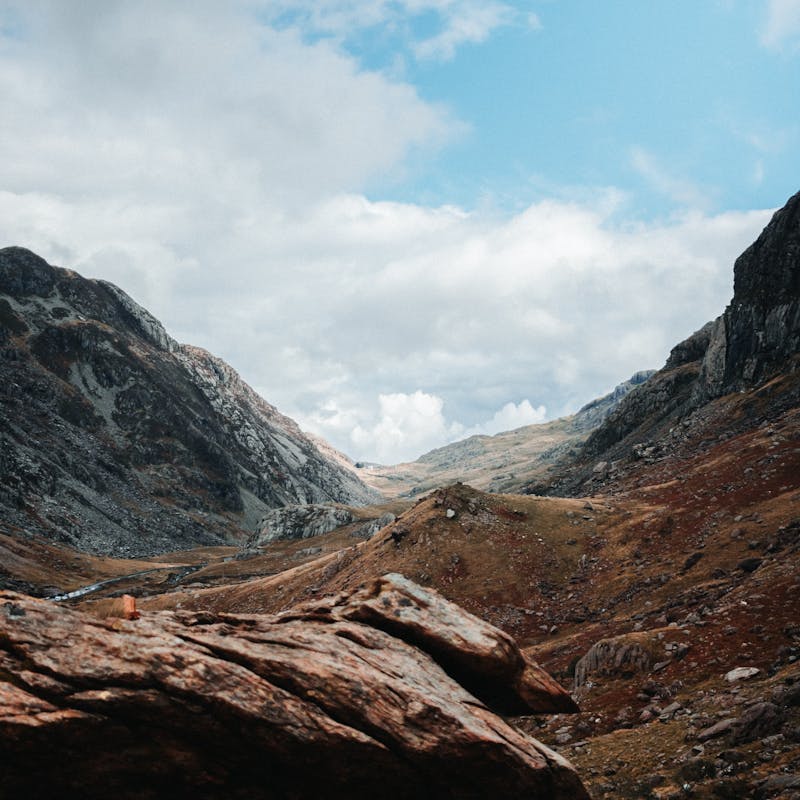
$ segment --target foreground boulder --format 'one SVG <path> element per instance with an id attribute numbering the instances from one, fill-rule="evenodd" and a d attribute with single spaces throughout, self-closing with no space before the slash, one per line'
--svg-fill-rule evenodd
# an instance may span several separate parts
<path id="1" fill-rule="evenodd" d="M 354 593 L 299 607 L 280 616 L 241 616 L 163 612 L 135 621 L 101 621 L 51 603 L 11 593 L 0 593 L 0 791 L 0 796 L 116 797 L 291 798 L 319 797 L 444 798 L 588 798 L 572 767 L 555 752 L 506 724 L 492 709 L 528 713 L 575 710 L 573 701 L 550 677 L 522 654 L 510 637 L 399 575 L 389 575 Z"/>

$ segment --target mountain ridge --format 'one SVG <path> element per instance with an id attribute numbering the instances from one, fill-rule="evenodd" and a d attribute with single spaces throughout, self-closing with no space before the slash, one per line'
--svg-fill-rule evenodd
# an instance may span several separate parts
<path id="1" fill-rule="evenodd" d="M 575 454 L 562 460 L 554 471 L 556 477 L 529 485 L 527 491 L 572 495 L 596 490 L 606 483 L 607 467 L 628 465 L 649 448 L 651 458 L 680 444 L 680 426 L 702 425 L 703 411 L 726 396 L 764 387 L 777 375 L 789 379 L 785 388 L 774 391 L 768 400 L 763 397 L 757 413 L 773 417 L 798 404 L 800 389 L 791 378 L 800 369 L 800 191 L 775 213 L 758 238 L 734 262 L 734 296 L 722 314 L 673 348 L 664 367 L 650 378 L 643 390 L 624 399 Z"/>
<path id="2" fill-rule="evenodd" d="M 112 283 L 85 279 L 73 271 L 52 266 L 25 248 L 0 249 L 0 360 L 3 454 L 0 458 L 0 495 L 5 529 L 39 533 L 90 551 L 139 556 L 202 544 L 219 544 L 241 539 L 270 507 L 309 502 L 340 502 L 360 506 L 379 499 L 356 476 L 320 452 L 296 424 L 256 394 L 228 364 L 203 349 L 177 343 L 158 320 Z"/>

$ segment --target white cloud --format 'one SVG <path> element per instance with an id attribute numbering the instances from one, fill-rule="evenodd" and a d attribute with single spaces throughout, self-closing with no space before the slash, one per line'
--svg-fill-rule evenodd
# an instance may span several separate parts
<path id="1" fill-rule="evenodd" d="M 732 261 L 768 219 L 766 211 L 712 215 L 695 210 L 673 219 L 634 226 L 620 223 L 628 209 L 625 196 L 616 190 L 584 191 L 578 198 L 540 201 L 512 216 L 368 200 L 363 189 L 374 176 L 399 168 L 411 148 L 434 146 L 459 130 L 447 112 L 422 101 L 411 86 L 362 69 L 330 41 L 307 42 L 293 29 L 277 30 L 259 23 L 250 2 L 176 4 L 42 1 L 16 4 L 17 21 L 0 29 L 0 244 L 26 245 L 52 261 L 119 284 L 161 319 L 176 338 L 206 347 L 231 362 L 271 402 L 358 459 L 383 460 L 413 456 L 467 432 L 521 424 L 574 409 L 640 368 L 660 366 L 671 346 L 721 311 L 731 294 Z"/>
<path id="2" fill-rule="evenodd" d="M 305 428 L 321 431 L 340 440 L 348 436 L 351 451 L 366 454 L 362 460 L 391 464 L 409 461 L 434 448 L 475 435 L 489 435 L 544 421 L 547 417 L 544 405 L 534 408 L 527 398 L 519 403 L 509 402 L 494 413 L 490 419 L 468 428 L 457 420 L 448 419 L 444 412 L 445 404 L 441 397 L 419 390 L 410 393 L 398 392 L 378 395 L 376 407 L 370 404 L 356 413 L 354 408 L 342 409 L 336 402 L 328 401 L 311 416 L 299 418 Z"/>
<path id="3" fill-rule="evenodd" d="M 451 60 L 459 47 L 465 44 L 476 44 L 485 41 L 495 29 L 511 22 L 513 15 L 512 9 L 504 4 L 479 0 L 478 2 L 464 2 L 452 4 L 446 17 L 444 27 L 439 33 L 416 44 L 414 50 L 417 57 L 424 60 L 428 59 Z"/>
<path id="4" fill-rule="evenodd" d="M 306 372 L 292 373 L 291 388 L 283 391 L 281 377 L 289 367 L 270 362 L 273 379 L 262 384 L 268 397 L 356 458 L 383 461 L 409 458 L 457 436 L 494 432 L 541 420 L 546 405 L 555 415 L 571 411 L 639 369 L 662 365 L 671 347 L 721 311 L 731 296 L 732 262 L 767 221 L 769 212 L 735 212 L 711 216 L 696 211 L 656 224 L 615 224 L 615 206 L 603 193 L 592 203 L 542 202 L 509 219 L 494 219 L 447 210 L 362 202 L 362 215 L 353 215 L 353 198 L 342 198 L 343 214 L 336 220 L 336 200 L 327 203 L 321 220 L 310 214 L 302 230 L 304 241 L 331 242 L 315 266 L 306 264 L 313 278 L 294 302 L 283 302 L 270 321 L 275 330 L 290 330 Z M 389 239 L 360 244 L 346 229 L 360 230 L 368 218 L 396 217 Z M 374 403 L 378 394 L 405 399 L 385 408 Z M 238 346 L 237 364 L 247 360 L 247 352 Z M 525 402 L 509 405 L 509 397 L 527 397 Z M 327 386 L 324 391 L 308 388 L 317 383 Z M 293 318 L 302 307 L 302 325 Z M 301 259 L 300 251 L 289 257 L 290 262 Z"/>
<path id="5" fill-rule="evenodd" d="M 508 402 L 483 424 L 474 427 L 467 431 L 467 435 L 479 434 L 492 435 L 502 432 L 516 429 L 524 426 L 541 423 L 548 417 L 545 406 L 541 405 L 535 408 L 531 404 L 529 400 L 525 399 L 518 404 Z"/>
<path id="6" fill-rule="evenodd" d="M 634 147 L 631 152 L 631 163 L 634 168 L 647 182 L 654 190 L 676 203 L 688 208 L 706 208 L 710 206 L 710 199 L 707 192 L 693 182 L 687 179 L 674 174 L 663 166 L 653 154 L 641 147 Z"/>
<path id="7" fill-rule="evenodd" d="M 380 29 L 383 36 L 391 34 L 399 36 L 419 60 L 451 60 L 462 45 L 483 43 L 500 27 L 515 24 L 525 24 L 534 31 L 542 26 L 538 18 L 534 13 L 522 14 L 510 4 L 496 0 L 378 0 L 366 3 L 361 0 L 279 0 L 264 4 L 264 11 L 272 20 L 289 22 L 306 30 L 333 37 L 339 41 L 345 42 L 366 31 Z M 428 35 L 415 34 L 412 23 L 424 17 L 429 26 L 434 19 L 435 33 Z"/>
<path id="8" fill-rule="evenodd" d="M 800 0 L 768 0 L 766 8 L 766 17 L 760 33 L 760 40 L 763 45 L 771 49 L 796 51 L 800 46 Z"/>
<path id="9" fill-rule="evenodd" d="M 403 393 L 381 394 L 379 398 L 379 419 L 367 429 L 358 424 L 351 432 L 352 445 L 372 452 L 376 460 L 386 463 L 394 463 L 411 458 L 440 444 L 458 438 L 464 429 L 457 423 L 448 423 L 442 413 L 444 404 L 440 397 L 417 390 L 410 394 Z"/>
<path id="10" fill-rule="evenodd" d="M 422 101 L 411 86 L 359 68 L 356 62 L 325 42 L 304 43 L 297 32 L 258 25 L 245 4 L 159 5 L 156 19 L 149 3 L 133 4 L 103 0 L 79 5 L 43 2 L 24 7 L 22 33 L 5 39 L 0 55 L 0 90 L 7 110 L 0 121 L 4 149 L 3 188 L 23 192 L 46 188 L 57 196 L 133 195 L 135 199 L 149 192 L 161 202 L 183 204 L 189 192 L 217 198 L 226 205 L 235 193 L 243 201 L 271 196 L 281 203 L 303 203 L 326 192 L 361 189 L 369 179 L 394 169 L 414 147 L 433 148 L 461 130 L 446 110 Z M 240 220 L 224 217 L 217 221 L 223 227 Z"/>
<path id="11" fill-rule="evenodd" d="M 527 16 L 527 22 L 530 29 L 536 31 L 543 29 L 543 25 L 539 16 L 535 12 L 530 12 Z"/>

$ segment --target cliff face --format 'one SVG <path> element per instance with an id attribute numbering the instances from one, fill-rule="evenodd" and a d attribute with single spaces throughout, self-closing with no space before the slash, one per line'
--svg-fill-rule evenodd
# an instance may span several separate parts
<path id="1" fill-rule="evenodd" d="M 630 393 L 592 434 L 575 458 L 564 464 L 564 473 L 550 488 L 557 492 L 575 492 L 591 475 L 592 467 L 634 455 L 640 458 L 642 448 L 656 452 L 674 445 L 677 424 L 691 425 L 690 416 L 716 399 L 732 393 L 756 390 L 777 376 L 796 374 L 800 347 L 800 196 L 798 192 L 775 215 L 759 237 L 736 261 L 734 267 L 734 297 L 722 315 L 673 348 L 666 365 L 635 392 Z M 781 398 L 771 400 L 777 410 L 785 409 L 797 401 L 798 388 L 794 380 Z M 593 481 L 603 476 L 603 469 L 594 472 Z M 530 490 L 541 491 L 547 487 L 539 485 Z"/>
<path id="2" fill-rule="evenodd" d="M 708 349 L 704 358 L 701 378 L 706 395 L 711 397 L 748 388 L 762 382 L 783 369 L 788 359 L 800 352 L 800 193 L 797 193 L 774 217 L 756 241 L 737 260 L 734 267 L 734 298 L 722 317 L 715 322 Z"/>
<path id="3" fill-rule="evenodd" d="M 7 247 L 0 252 L 0 518 L 6 529 L 41 533 L 90 551 L 120 555 L 137 555 L 238 539 L 269 509 L 288 504 L 337 502 L 360 506 L 376 496 L 349 471 L 321 453 L 293 422 L 255 394 L 227 364 L 201 349 L 177 344 L 156 319 L 113 284 L 85 279 L 71 271 L 53 267 L 27 250 Z"/>

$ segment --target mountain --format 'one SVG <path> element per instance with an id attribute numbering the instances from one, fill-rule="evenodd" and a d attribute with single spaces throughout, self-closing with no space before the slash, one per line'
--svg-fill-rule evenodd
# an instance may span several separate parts
<path id="1" fill-rule="evenodd" d="M 263 717 L 265 690 L 270 714 L 286 701 L 348 728 L 401 755 L 411 794 L 426 796 L 454 796 L 485 796 L 487 757 L 501 783 L 509 776 L 504 755 L 473 738 L 470 754 L 452 746 L 465 726 L 475 732 L 475 715 L 494 726 L 490 711 L 521 713 L 503 701 L 519 684 L 520 672 L 474 657 L 474 647 L 496 655 L 499 634 L 480 635 L 445 598 L 516 639 L 526 664 L 536 664 L 569 690 L 579 713 L 515 717 L 512 728 L 547 745 L 551 766 L 567 757 L 594 798 L 793 798 L 800 786 L 800 372 L 798 365 L 799 198 L 793 198 L 735 265 L 735 298 L 721 317 L 675 348 L 663 370 L 636 386 L 585 441 L 562 451 L 542 487 L 553 496 L 486 493 L 460 483 L 384 507 L 395 519 L 366 539 L 353 535 L 362 518 L 330 531 L 331 503 L 305 509 L 311 517 L 268 513 L 252 547 L 211 547 L 131 562 L 80 554 L 60 544 L 0 536 L 0 568 L 16 574 L 20 588 L 48 595 L 44 583 L 77 592 L 63 601 L 36 601 L 6 592 L 0 600 L 0 694 L 7 722 L 1 742 L 12 768 L 0 775 L 0 790 L 18 794 L 44 750 L 55 755 L 41 779 L 48 788 L 95 786 L 97 743 L 113 738 L 120 744 L 101 765 L 122 787 L 151 788 L 176 774 L 210 796 L 227 781 L 250 797 L 250 777 L 263 787 L 265 763 L 283 791 L 281 767 L 328 753 L 335 759 L 320 772 L 303 771 L 296 796 L 310 796 L 316 774 L 335 785 L 347 766 L 372 791 L 396 761 L 393 756 L 362 771 L 358 746 L 341 757 L 337 736 L 320 749 L 293 746 L 276 761 L 258 738 L 273 717 Z M 418 672 L 385 657 L 409 645 L 420 651 L 425 699 L 415 697 Z M 468 691 L 467 710 L 442 701 L 438 668 L 448 676 L 445 693 Z M 137 596 L 138 621 L 120 619 L 121 591 Z M 476 663 L 489 664 L 494 687 L 475 681 Z M 277 730 L 278 741 L 307 729 L 290 724 Z M 72 751 L 52 746 L 75 741 Z"/>
<path id="2" fill-rule="evenodd" d="M 581 494 L 615 484 L 615 478 L 630 472 L 638 461 L 660 459 L 761 424 L 797 406 L 800 399 L 800 207 L 800 193 L 795 194 L 775 215 L 756 241 L 734 262 L 734 296 L 724 313 L 674 347 L 665 365 L 638 391 L 625 398 L 577 452 L 562 459 L 555 469 L 559 477 L 529 485 L 528 491 L 561 494 Z"/>
<path id="3" fill-rule="evenodd" d="M 39 534 L 90 552 L 134 556 L 241 540 L 269 509 L 290 504 L 335 502 L 360 506 L 374 501 L 377 495 L 335 460 L 321 452 L 296 424 L 262 399 L 224 361 L 199 348 L 176 343 L 157 320 L 112 283 L 85 279 L 73 271 L 54 267 L 24 248 L 0 249 L 0 524 L 5 533 Z"/>
<path id="4" fill-rule="evenodd" d="M 575 449 L 619 404 L 633 390 L 645 382 L 655 371 L 640 371 L 619 385 L 610 393 L 590 402 L 574 414 L 547 423 L 530 425 L 491 436 L 477 435 L 430 451 L 413 462 L 390 466 L 356 464 L 357 471 L 362 480 L 388 497 L 412 497 L 455 481 L 465 482 L 477 488 L 493 492 L 515 492 L 535 479 L 541 480 L 558 460 Z"/>

